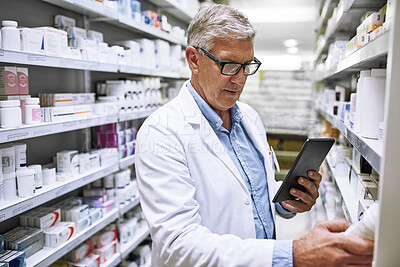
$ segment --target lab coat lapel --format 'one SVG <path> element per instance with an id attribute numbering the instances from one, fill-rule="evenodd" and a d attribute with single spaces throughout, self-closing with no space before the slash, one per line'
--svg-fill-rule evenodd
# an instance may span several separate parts
<path id="1" fill-rule="evenodd" d="M 202 114 L 195 101 L 190 93 L 187 88 L 185 83 L 182 87 L 178 97 L 181 107 L 185 116 L 185 121 L 191 124 L 199 124 L 200 128 L 200 134 L 203 140 L 206 144 L 211 153 L 213 153 L 220 159 L 236 178 L 244 190 L 248 192 L 247 188 L 240 174 L 235 165 L 229 156 L 225 148 L 218 138 L 206 119 Z"/>

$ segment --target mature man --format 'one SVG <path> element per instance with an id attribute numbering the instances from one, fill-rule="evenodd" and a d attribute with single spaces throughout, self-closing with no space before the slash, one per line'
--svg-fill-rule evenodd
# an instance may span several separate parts
<path id="1" fill-rule="evenodd" d="M 253 42 L 255 32 L 248 19 L 241 13 L 225 5 L 212 5 L 201 8 L 189 26 L 186 57 L 192 73 L 191 79 L 184 84 L 178 96 L 150 116 L 142 126 L 138 134 L 137 145 L 136 168 L 142 207 L 148 223 L 153 241 L 152 256 L 152 266 L 301 266 L 338 266 L 356 264 L 369 265 L 372 259 L 373 243 L 359 238 L 351 238 L 338 233 L 344 231 L 350 224 L 344 221 L 327 222 L 321 223 L 300 240 L 275 240 L 275 213 L 288 219 L 297 213 L 310 210 L 318 196 L 318 187 L 322 176 L 316 172 L 309 172 L 310 181 L 301 177 L 298 181 L 306 191 L 290 190 L 297 199 L 276 204 L 271 201 L 277 189 L 274 173 L 274 167 L 265 133 L 265 129 L 258 114 L 249 106 L 237 101 L 244 87 L 247 76 L 256 73 L 261 63 L 254 57 Z"/>

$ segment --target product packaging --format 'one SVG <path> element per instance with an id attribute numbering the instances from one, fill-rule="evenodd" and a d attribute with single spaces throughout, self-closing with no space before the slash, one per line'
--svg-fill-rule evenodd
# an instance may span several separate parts
<path id="1" fill-rule="evenodd" d="M 25 252 L 27 257 L 29 257 L 38 251 L 43 248 L 44 242 L 44 235 L 42 230 L 34 228 L 24 227 L 18 227 L 11 230 L 4 235 L 5 245 L 5 249 Z"/>
<path id="2" fill-rule="evenodd" d="M 101 265 L 100 256 L 95 254 L 89 254 L 88 256 L 83 259 L 78 263 L 74 264 L 74 267 L 97 267 Z"/>
<path id="3" fill-rule="evenodd" d="M 35 224 L 34 222 L 35 227 L 41 229 L 45 230 L 49 228 L 54 226 L 61 221 L 61 211 L 58 207 L 58 209 L 50 208 L 46 208 L 46 209 L 35 217 Z"/>
<path id="4" fill-rule="evenodd" d="M 95 223 L 102 218 L 103 214 L 103 213 L 101 208 L 90 208 L 89 211 L 91 222 L 91 224 L 94 224 Z"/>
<path id="5" fill-rule="evenodd" d="M 48 247 L 56 247 L 68 241 L 74 235 L 75 231 L 75 223 L 73 222 L 61 222 L 56 225 L 44 231 L 45 237 L 45 246 Z"/>
<path id="6" fill-rule="evenodd" d="M 90 254 L 91 250 L 90 240 L 87 240 L 76 248 L 77 249 L 74 249 L 66 255 L 66 259 L 74 263 L 78 263 L 81 261 Z"/>
<path id="7" fill-rule="evenodd" d="M 112 224 L 103 229 L 99 233 L 95 235 L 91 238 L 92 248 L 96 249 L 101 248 L 102 248 L 117 240 L 117 230 L 115 224 Z"/>
<path id="8" fill-rule="evenodd" d="M 0 67 L 0 95 L 18 95 L 18 87 L 17 68 L 15 67 L 7 66 L 4 66 Z"/>
<path id="9" fill-rule="evenodd" d="M 44 50 L 42 50 L 42 42 L 44 35 L 42 31 L 34 29 L 28 28 L 20 28 L 19 31 L 20 31 L 21 41 L 21 51 L 23 51 L 31 53 L 44 53 Z"/>
<path id="10" fill-rule="evenodd" d="M 8 267 L 25 267 L 26 265 L 26 256 L 25 252 L 14 251 L 10 250 L 6 250 L 2 252 L 0 252 L 0 264 L 4 263 Z"/>
<path id="11" fill-rule="evenodd" d="M 78 151 L 76 150 L 66 150 L 57 153 L 57 172 L 63 174 L 70 174 L 73 176 L 78 176 L 79 174 L 79 162 Z"/>
<path id="12" fill-rule="evenodd" d="M 118 250 L 118 243 L 115 239 L 115 241 L 108 243 L 104 246 L 100 248 L 94 250 L 94 253 L 100 256 L 100 263 L 103 264 L 113 257 L 112 256 L 116 254 Z"/>
<path id="13" fill-rule="evenodd" d="M 58 29 L 57 29 L 50 27 L 39 27 L 34 29 L 40 30 L 44 33 L 44 37 L 43 42 L 45 54 L 51 56 L 60 56 L 61 54 L 61 48 L 59 38 Z"/>
<path id="14" fill-rule="evenodd" d="M 81 205 L 72 207 L 67 209 L 63 209 L 63 220 L 66 221 L 78 222 L 80 220 L 89 216 L 89 205 L 85 204 L 83 204 Z"/>
<path id="15" fill-rule="evenodd" d="M 69 31 L 70 28 L 76 25 L 76 22 L 73 18 L 61 15 L 56 15 L 55 18 L 55 27 L 61 29 L 65 31 Z"/>

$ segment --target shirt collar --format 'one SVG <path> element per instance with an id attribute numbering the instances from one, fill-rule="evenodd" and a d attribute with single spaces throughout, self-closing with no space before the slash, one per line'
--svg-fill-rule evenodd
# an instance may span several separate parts
<path id="1" fill-rule="evenodd" d="M 222 120 L 219 116 L 206 102 L 198 93 L 193 87 L 190 80 L 186 83 L 187 90 L 188 89 L 202 113 L 209 122 L 218 129 L 223 126 L 222 125 L 223 121 Z M 236 102 L 235 104 L 231 109 L 232 124 L 239 123 L 243 117 L 243 115 Z"/>

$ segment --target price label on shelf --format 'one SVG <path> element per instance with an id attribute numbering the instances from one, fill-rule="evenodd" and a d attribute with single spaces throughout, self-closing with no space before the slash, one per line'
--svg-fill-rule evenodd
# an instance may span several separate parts
<path id="1" fill-rule="evenodd" d="M 0 49 L 0 56 L 4 56 L 4 50 L 2 49 Z"/>
<path id="2" fill-rule="evenodd" d="M 46 128 L 48 129 L 41 129 L 34 131 L 34 135 L 33 133 L 34 136 L 39 136 L 46 135 L 52 133 L 52 129 L 50 128 Z"/>
<path id="3" fill-rule="evenodd" d="M 58 190 L 55 192 L 55 194 L 57 197 L 66 193 L 67 193 L 70 187 L 70 184 L 68 184 L 62 187 Z"/>
<path id="4" fill-rule="evenodd" d="M 9 134 L 7 137 L 7 141 L 12 141 L 19 140 L 25 138 L 29 136 L 29 131 L 25 131 L 27 132 L 13 133 Z"/>
<path id="5" fill-rule="evenodd" d="M 23 203 L 19 205 L 13 209 L 13 216 L 20 214 L 28 210 L 32 209 L 34 205 L 33 202 L 29 202 L 27 203 Z"/>
<path id="6" fill-rule="evenodd" d="M 46 56 L 44 55 L 39 55 L 29 54 L 28 57 L 28 61 L 46 61 Z"/>

